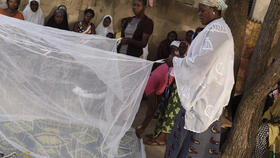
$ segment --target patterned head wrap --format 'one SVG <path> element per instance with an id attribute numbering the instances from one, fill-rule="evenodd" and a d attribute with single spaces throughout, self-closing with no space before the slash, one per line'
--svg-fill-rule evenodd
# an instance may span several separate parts
<path id="1" fill-rule="evenodd" d="M 220 10 L 224 10 L 228 7 L 226 3 L 225 4 L 224 0 L 200 0 L 200 3 L 210 7 L 217 7 L 219 11 Z"/>

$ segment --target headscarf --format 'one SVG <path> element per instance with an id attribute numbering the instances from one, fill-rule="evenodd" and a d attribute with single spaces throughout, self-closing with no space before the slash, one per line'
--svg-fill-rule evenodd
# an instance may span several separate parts
<path id="1" fill-rule="evenodd" d="M 62 5 L 58 7 L 52 16 L 48 21 L 46 25 L 47 26 L 51 27 L 65 30 L 69 30 L 68 20 L 67 15 L 67 10 L 65 6 L 63 5 Z M 55 14 L 58 12 L 62 12 L 64 14 L 64 18 L 62 24 L 58 25 L 59 24 L 56 24 L 55 20 L 54 16 L 55 18 Z"/>
<path id="2" fill-rule="evenodd" d="M 210 7 L 215 7 L 219 9 L 217 10 L 221 10 L 221 11 L 226 9 L 228 7 L 226 3 L 225 4 L 224 0 L 200 0 L 200 3 Z"/>
<path id="3" fill-rule="evenodd" d="M 65 5 L 61 5 L 56 9 L 63 10 L 67 13 L 67 9 Z"/>
<path id="4" fill-rule="evenodd" d="M 170 46 L 174 46 L 179 48 L 181 43 L 180 41 L 173 41 L 170 45 Z M 176 56 L 179 56 L 180 55 L 179 50 L 178 50 L 174 52 Z"/>
<path id="5" fill-rule="evenodd" d="M 170 46 L 174 46 L 179 48 L 181 42 L 179 41 L 173 41 L 170 45 Z"/>
<path id="6" fill-rule="evenodd" d="M 25 9 L 24 9 L 23 13 L 24 19 L 33 23 L 41 25 L 44 25 L 45 18 L 43 13 L 40 7 L 40 0 L 29 0 L 29 2 Z M 35 12 L 32 11 L 30 5 L 31 7 L 31 2 L 32 2 L 34 1 L 38 2 L 39 6 L 37 11 Z"/>
<path id="7" fill-rule="evenodd" d="M 108 15 L 107 15 L 103 17 L 103 19 L 97 27 L 96 29 L 96 33 L 97 35 L 101 35 L 107 37 L 105 36 L 109 33 L 113 33 L 114 35 L 113 26 L 113 20 L 112 16 Z M 110 25 L 108 27 L 104 27 L 103 23 L 104 21 L 107 17 L 109 17 L 111 21 Z"/>

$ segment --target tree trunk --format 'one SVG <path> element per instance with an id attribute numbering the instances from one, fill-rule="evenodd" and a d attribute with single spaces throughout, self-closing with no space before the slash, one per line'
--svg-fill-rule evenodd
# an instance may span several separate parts
<path id="1" fill-rule="evenodd" d="M 230 135 L 226 141 L 221 157 L 224 158 L 250 158 L 254 147 L 255 142 L 255 138 L 257 131 L 262 112 L 263 108 L 263 103 L 265 99 L 267 94 L 271 91 L 271 87 L 273 87 L 280 79 L 280 58 L 278 58 L 272 65 L 264 75 L 260 78 L 258 80 L 250 89 L 246 91 L 243 98 L 237 111 L 236 118 L 234 122 L 234 125 L 230 133 Z"/>
<path id="2" fill-rule="evenodd" d="M 246 158 L 251 157 L 252 151 L 254 147 L 255 141 L 255 137 L 257 133 L 263 110 L 266 96 L 270 91 L 274 85 L 280 80 L 280 60 L 278 57 L 276 62 L 266 71 L 267 66 L 268 58 L 273 53 L 272 51 L 280 51 L 276 49 L 272 50 L 271 46 L 275 32 L 277 27 L 277 23 L 280 17 L 280 0 L 271 0 L 271 3 L 264 21 L 258 41 L 251 59 L 248 75 L 245 86 L 246 86 L 245 92 L 240 104 L 237 110 L 236 116 L 234 120 L 234 125 L 231 131 L 228 139 L 223 147 L 223 152 L 222 157 L 225 158 L 231 157 Z M 280 39 L 277 44 L 280 45 Z"/>
<path id="3" fill-rule="evenodd" d="M 246 31 L 247 16 L 249 7 L 249 1 L 251 0 L 228 0 L 227 3 L 229 7 L 228 8 L 225 14 L 225 20 L 231 29 L 233 35 L 235 46 L 235 64 L 234 69 L 235 74 L 237 74 L 238 68 L 240 63 L 241 55 L 244 44 L 245 31 Z"/>
<path id="4" fill-rule="evenodd" d="M 276 50 L 280 50 L 280 44 L 279 46 L 280 41 L 280 37 L 278 37 L 278 41 L 274 46 L 273 48 L 272 46 L 272 55 L 271 53 L 269 58 L 271 59 L 269 60 L 271 64 L 272 59 L 274 59 L 278 58 L 280 54 L 279 51 Z"/>
<path id="5" fill-rule="evenodd" d="M 245 89 L 249 88 L 253 85 L 257 78 L 263 75 L 267 67 L 268 58 L 270 57 L 270 54 L 268 53 L 271 49 L 274 38 L 277 28 L 278 22 L 280 18 L 280 0 L 271 0 L 270 7 L 269 5 L 268 11 L 265 17 L 257 43 L 251 58 L 251 61 L 249 66 L 248 75 L 245 85 Z"/>

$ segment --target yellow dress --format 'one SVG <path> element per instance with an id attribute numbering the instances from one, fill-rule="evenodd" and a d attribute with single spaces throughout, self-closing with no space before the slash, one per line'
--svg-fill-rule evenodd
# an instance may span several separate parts
<path id="1" fill-rule="evenodd" d="M 276 153 L 280 153 L 280 125 L 278 124 L 272 124 L 270 123 L 268 124 L 269 128 L 269 146 L 271 151 L 273 151 L 273 146 L 275 143 L 276 147 Z M 271 107 L 264 113 L 263 118 L 264 119 L 270 120 L 275 117 L 280 116 L 280 98 L 274 103 L 275 104 Z"/>

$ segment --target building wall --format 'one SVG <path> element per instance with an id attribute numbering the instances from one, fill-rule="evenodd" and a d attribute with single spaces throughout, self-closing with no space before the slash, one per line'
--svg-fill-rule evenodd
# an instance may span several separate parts
<path id="1" fill-rule="evenodd" d="M 154 0 L 155 3 L 153 8 L 147 7 L 146 13 L 149 17 L 153 19 L 155 25 L 153 34 L 149 42 L 150 59 L 154 59 L 156 52 L 158 44 L 159 46 L 160 41 L 164 39 L 169 31 L 174 30 L 178 32 L 180 39 L 183 39 L 184 31 L 191 29 L 193 30 L 200 25 L 197 15 L 197 6 L 200 0 Z M 79 19 L 80 21 L 83 16 L 83 11 L 87 8 L 91 8 L 95 10 L 96 15 L 92 22 L 97 26 L 104 15 L 109 14 L 113 16 L 114 20 L 113 19 L 115 33 L 116 32 L 120 31 L 120 19 L 129 16 L 133 15 L 131 8 L 131 4 L 132 0 L 41 0 L 41 7 L 46 17 L 46 21 L 51 15 L 56 7 L 62 4 L 66 5 L 68 9 L 68 16 L 71 29 L 74 23 Z M 255 0 L 255 5 L 253 5 L 252 18 L 259 21 L 262 21 L 264 17 L 269 4 L 270 0 Z M 275 45 L 280 35 L 280 21 L 274 41 L 273 45 Z M 21 4 L 20 8 L 21 12 L 29 0 L 21 0 Z M 7 0 L 0 0 L 0 8 L 4 8 Z M 193 2 L 194 4 L 190 4 L 187 2 Z"/>
<path id="2" fill-rule="evenodd" d="M 154 59 L 155 54 L 160 41 L 164 39 L 169 31 L 174 30 L 178 32 L 180 38 L 182 39 L 185 33 L 183 32 L 190 29 L 195 30 L 196 27 L 201 26 L 197 14 L 197 9 L 190 5 L 186 5 L 181 2 L 174 0 L 156 0 L 153 8 L 147 7 L 146 13 L 154 22 L 154 32 L 149 42 L 150 59 Z M 116 33 L 120 30 L 120 19 L 126 17 L 134 15 L 131 8 L 132 0 L 41 0 L 41 7 L 47 19 L 50 17 L 56 7 L 62 4 L 66 5 L 68 10 L 68 17 L 71 28 L 78 19 L 81 20 L 83 16 L 83 11 L 87 8 L 91 8 L 95 10 L 96 15 L 92 22 L 97 26 L 104 15 L 109 14 L 113 16 L 114 29 Z M 20 10 L 23 10 L 29 0 L 22 0 L 21 3 Z M 4 5 L 6 0 L 0 0 Z M 196 0 L 194 5 L 197 5 L 197 0 Z"/>

